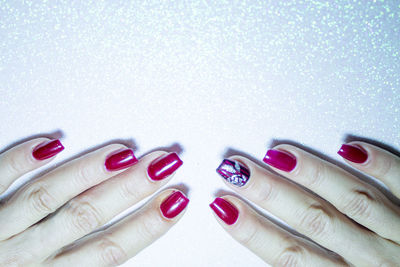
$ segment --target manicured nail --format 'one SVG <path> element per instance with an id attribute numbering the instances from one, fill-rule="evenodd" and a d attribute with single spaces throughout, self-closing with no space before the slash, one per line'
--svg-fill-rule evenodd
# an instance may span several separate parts
<path id="1" fill-rule="evenodd" d="M 368 155 L 366 151 L 365 151 L 359 147 L 354 145 L 343 144 L 337 153 L 344 158 L 352 162 L 357 163 L 363 163 L 368 159 Z"/>
<path id="2" fill-rule="evenodd" d="M 189 200 L 182 192 L 178 191 L 177 191 L 173 193 L 170 196 L 162 202 L 160 206 L 160 209 L 164 217 L 171 219 L 175 217 L 181 213 L 185 208 L 189 202 Z"/>
<path id="3" fill-rule="evenodd" d="M 44 142 L 35 147 L 32 152 L 33 157 L 38 160 L 42 160 L 50 158 L 61 152 L 65 148 L 57 138 L 56 140 L 52 140 Z"/>
<path id="4" fill-rule="evenodd" d="M 230 225 L 234 224 L 237 220 L 239 213 L 239 211 L 230 203 L 224 199 L 222 198 L 217 198 L 209 205 L 219 218 L 223 220 L 226 224 Z"/>
<path id="5" fill-rule="evenodd" d="M 289 172 L 293 170 L 295 168 L 297 161 L 295 157 L 291 154 L 290 153 L 278 150 L 268 150 L 263 160 L 266 163 L 270 165 L 283 171 Z"/>
<path id="6" fill-rule="evenodd" d="M 133 150 L 131 149 L 125 149 L 121 150 L 118 150 L 111 154 L 106 158 L 105 165 L 106 169 L 110 171 L 115 171 L 127 168 L 137 163 L 138 161 L 134 155 Z"/>
<path id="7" fill-rule="evenodd" d="M 165 155 L 164 155 L 156 159 L 148 166 L 148 170 L 147 171 L 150 178 L 157 181 L 165 178 L 175 172 L 183 163 L 182 161 L 176 153 L 170 153 Z"/>
<path id="8" fill-rule="evenodd" d="M 232 184 L 236 186 L 242 187 L 246 184 L 250 177 L 250 171 L 244 166 L 239 163 L 239 162 L 226 159 L 224 159 L 217 169 L 217 173 L 222 176 L 225 180 Z"/>

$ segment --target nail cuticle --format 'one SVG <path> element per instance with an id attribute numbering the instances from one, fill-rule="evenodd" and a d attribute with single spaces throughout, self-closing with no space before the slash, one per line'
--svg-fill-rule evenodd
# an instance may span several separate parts
<path id="1" fill-rule="evenodd" d="M 239 210 L 232 204 L 223 198 L 218 197 L 209 205 L 210 207 L 218 217 L 228 225 L 232 225 L 236 223 L 238 221 L 239 215 Z"/>
<path id="2" fill-rule="evenodd" d="M 112 152 L 112 153 L 107 156 L 104 165 L 107 171 L 117 171 L 121 170 L 126 169 L 136 164 L 138 161 L 134 154 L 132 149 L 126 149 L 122 148 Z"/>
<path id="3" fill-rule="evenodd" d="M 289 172 L 287 173 L 294 172 L 295 172 L 298 164 L 296 156 L 290 152 L 284 150 L 278 149 L 271 149 L 266 152 L 266 154 L 263 159 L 264 162 L 269 165 L 282 171 Z"/>
<path id="4" fill-rule="evenodd" d="M 64 150 L 64 147 L 58 138 L 53 140 L 51 140 L 45 141 L 37 145 L 36 147 L 32 149 L 32 152 L 31 154 L 35 160 L 43 160 L 51 158 L 55 156 L 59 153 Z"/>
<path id="5" fill-rule="evenodd" d="M 167 219 L 173 219 L 184 211 L 190 200 L 181 192 L 179 191 L 173 191 L 160 205 L 160 211 L 162 216 Z"/>
<path id="6" fill-rule="evenodd" d="M 157 181 L 159 181 L 168 178 L 174 174 L 177 170 L 179 168 L 183 165 L 183 162 L 175 152 L 171 152 L 173 153 L 167 153 L 165 154 L 160 156 L 151 162 L 147 168 L 147 176 L 152 182 Z"/>
<path id="7" fill-rule="evenodd" d="M 354 163 L 365 165 L 367 165 L 369 161 L 369 156 L 368 151 L 367 151 L 362 147 L 356 144 L 342 144 L 342 145 L 337 153 L 342 157 L 347 160 Z"/>

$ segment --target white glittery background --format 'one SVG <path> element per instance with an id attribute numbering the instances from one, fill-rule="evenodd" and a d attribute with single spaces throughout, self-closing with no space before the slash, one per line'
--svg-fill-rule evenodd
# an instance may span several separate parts
<path id="1" fill-rule="evenodd" d="M 219 189 L 226 189 L 215 171 L 228 147 L 261 159 L 272 140 L 293 140 L 339 160 L 336 151 L 347 135 L 371 138 L 400 149 L 400 1 L 252 1 L 20 1 L 4 1 L 0 3 L 0 149 L 18 140 L 33 135 L 62 131 L 65 151 L 57 158 L 58 162 L 111 139 L 133 139 L 138 157 L 155 148 L 181 144 L 184 165 L 170 184 L 184 183 L 189 187 L 190 205 L 187 213 L 177 225 L 161 239 L 128 262 L 125 266 L 264 266 L 263 262 L 227 235 L 214 219 L 207 205 Z"/>

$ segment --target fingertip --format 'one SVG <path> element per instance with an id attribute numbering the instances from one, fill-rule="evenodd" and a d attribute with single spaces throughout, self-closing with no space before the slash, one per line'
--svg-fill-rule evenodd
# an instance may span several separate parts
<path id="1" fill-rule="evenodd" d="M 153 160 L 151 162 L 148 166 L 147 169 L 147 177 L 152 181 L 159 181 L 167 178 L 173 175 L 183 164 L 183 162 L 179 157 L 177 153 L 173 152 L 169 153 L 165 152 L 164 153 Z"/>
<path id="2" fill-rule="evenodd" d="M 352 142 L 350 143 L 342 144 L 340 148 L 337 153 L 343 158 L 351 163 L 362 164 L 366 165 L 369 158 L 369 154 L 368 152 L 362 144 L 358 142 Z"/>
<path id="3" fill-rule="evenodd" d="M 66 148 L 64 147 L 59 139 L 49 139 L 45 138 L 48 140 L 45 140 L 41 141 L 38 145 L 34 146 L 32 150 L 32 155 L 34 159 L 40 161 L 52 158 L 58 154 Z"/>
<path id="4" fill-rule="evenodd" d="M 160 200 L 161 200 L 161 204 L 159 205 L 159 209 L 161 214 L 163 218 L 168 220 L 172 220 L 179 217 L 186 209 L 190 201 L 188 197 L 182 192 L 179 190 L 175 189 L 171 189 L 166 192 L 164 191 L 162 196 Z"/>
<path id="5" fill-rule="evenodd" d="M 104 164 L 107 171 L 118 171 L 126 169 L 136 164 L 138 161 L 132 149 L 130 148 L 121 148 L 107 155 Z"/>
<path id="6" fill-rule="evenodd" d="M 223 197 L 216 197 L 213 202 L 209 204 L 210 209 L 211 208 L 215 215 L 217 215 L 219 219 L 221 219 L 225 224 L 229 226 L 234 224 L 237 222 L 239 215 L 239 211 L 237 207 L 233 204 Z"/>

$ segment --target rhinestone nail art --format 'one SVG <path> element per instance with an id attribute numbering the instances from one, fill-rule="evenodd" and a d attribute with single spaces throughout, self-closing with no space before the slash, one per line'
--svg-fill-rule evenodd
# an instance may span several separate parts
<path id="1" fill-rule="evenodd" d="M 249 179 L 250 175 L 250 171 L 244 166 L 240 164 L 236 161 L 232 161 L 227 159 L 224 159 L 216 171 L 219 174 L 226 180 L 233 185 L 241 187 L 245 185 Z"/>

